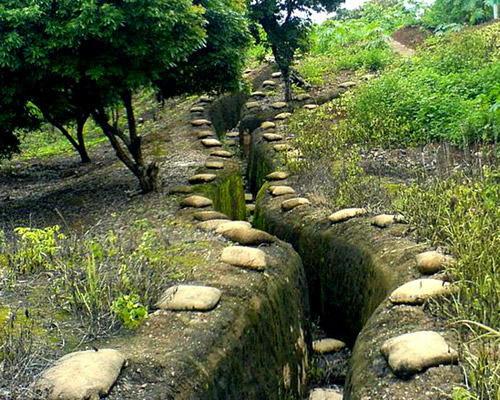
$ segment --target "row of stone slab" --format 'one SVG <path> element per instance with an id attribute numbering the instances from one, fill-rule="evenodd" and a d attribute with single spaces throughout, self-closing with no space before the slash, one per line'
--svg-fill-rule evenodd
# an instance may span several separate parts
<path id="1" fill-rule="evenodd" d="M 404 378 L 430 367 L 454 363 L 458 361 L 458 354 L 437 331 L 418 331 L 409 333 L 392 338 L 383 343 L 380 350 L 391 368 L 397 376 Z M 432 297 L 452 294 L 455 290 L 454 285 L 439 279 L 424 278 L 415 280 L 402 285 L 390 294 L 389 299 L 393 305 L 420 305 Z M 442 271 L 446 266 L 454 263 L 454 258 L 434 251 L 429 251 L 416 255 L 417 270 L 422 274 L 429 275 Z M 329 216 L 329 220 L 334 224 L 345 222 L 353 218 L 365 216 L 369 213 L 365 208 L 347 208 L 334 212 Z M 372 218 L 372 225 L 381 229 L 386 228 L 396 223 L 405 223 L 404 217 L 400 215 L 382 214 Z M 281 207 L 285 212 L 300 205 L 310 205 L 309 200 L 302 198 L 292 198 L 281 203 Z M 290 195 L 295 194 L 295 190 L 288 186 L 270 186 L 271 196 Z M 267 175 L 266 179 L 270 181 L 284 180 L 288 178 L 288 174 L 282 170 Z M 277 127 L 275 122 L 265 121 L 259 128 L 265 132 L 270 131 L 275 132 Z M 266 141 L 271 142 L 282 140 L 284 136 L 273 133 L 264 133 L 263 137 Z M 317 397 L 310 396 L 310 398 L 330 398 L 327 393 L 318 392 Z M 348 88 L 353 87 L 356 83 L 347 82 L 341 87 Z M 331 392 L 331 398 L 335 398 L 335 394 Z"/>

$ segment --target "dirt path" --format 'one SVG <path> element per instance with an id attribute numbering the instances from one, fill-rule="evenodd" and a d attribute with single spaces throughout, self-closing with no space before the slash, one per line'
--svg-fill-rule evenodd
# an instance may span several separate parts
<path id="1" fill-rule="evenodd" d="M 389 38 L 392 49 L 398 54 L 404 57 L 410 57 L 414 56 L 415 52 L 416 51 L 395 40 L 391 38 Z"/>

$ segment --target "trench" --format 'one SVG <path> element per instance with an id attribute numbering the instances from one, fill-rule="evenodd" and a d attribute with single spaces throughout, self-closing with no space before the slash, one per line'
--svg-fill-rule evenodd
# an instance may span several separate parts
<path id="1" fill-rule="evenodd" d="M 380 268 L 381 264 L 388 264 L 387 260 L 374 259 L 374 254 L 383 253 L 384 241 L 363 240 L 367 228 L 365 224 L 349 224 L 336 227 L 331 225 L 327 219 L 305 222 L 307 216 L 284 216 L 279 207 L 269 207 L 268 183 L 265 179 L 266 175 L 275 170 L 271 154 L 266 154 L 253 133 L 266 118 L 266 116 L 241 118 L 241 110 L 248 97 L 241 94 L 224 96 L 213 102 L 209 114 L 219 138 L 224 139 L 229 131 L 239 129 L 239 153 L 245 190 L 251 193 L 256 200 L 256 208 L 254 216 L 250 218 L 254 227 L 266 231 L 291 244 L 302 259 L 306 276 L 311 310 L 311 319 L 325 336 L 342 340 L 352 349 L 359 333 L 374 311 L 386 296 L 393 285 L 386 271 Z M 241 211 L 242 197 L 234 187 L 224 201 L 217 200 L 215 207 L 229 215 L 234 219 L 244 219 Z M 345 374 L 334 372 L 326 383 L 323 378 L 323 384 L 336 385 L 344 385 Z M 228 212 L 228 208 L 238 207 L 239 212 Z M 343 356 L 350 355 L 349 349 Z"/>

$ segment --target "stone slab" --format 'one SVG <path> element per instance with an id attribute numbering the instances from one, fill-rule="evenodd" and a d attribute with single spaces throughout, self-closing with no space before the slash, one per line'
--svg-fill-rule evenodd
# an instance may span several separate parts
<path id="1" fill-rule="evenodd" d="M 285 112 L 286 113 L 281 113 L 276 115 L 274 118 L 276 120 L 285 120 L 291 117 L 292 115 L 291 113 Z"/>
<path id="2" fill-rule="evenodd" d="M 449 294 L 455 288 L 447 282 L 435 279 L 416 279 L 418 280 L 411 281 L 399 287 L 392 292 L 389 298 L 393 304 L 421 304 L 431 297 L 441 295 Z"/>
<path id="3" fill-rule="evenodd" d="M 203 131 L 199 131 L 197 134 L 197 138 L 199 139 L 203 139 L 214 136 L 212 131 L 205 130 Z"/>
<path id="4" fill-rule="evenodd" d="M 214 181 L 217 177 L 217 175 L 213 174 L 198 174 L 188 178 L 188 182 L 192 184 L 205 183 Z"/>
<path id="5" fill-rule="evenodd" d="M 302 206 L 309 205 L 311 204 L 309 200 L 305 198 L 295 198 L 287 200 L 286 200 L 281 203 L 281 208 L 285 211 L 289 211 L 297 207 Z"/>
<path id="6" fill-rule="evenodd" d="M 193 216 L 196 220 L 200 221 L 217 220 L 229 220 L 228 216 L 227 216 L 221 212 L 209 210 L 211 211 L 202 211 L 196 212 Z"/>
<path id="7" fill-rule="evenodd" d="M 302 107 L 302 108 L 308 110 L 312 110 L 318 108 L 318 105 L 314 104 L 307 104 Z"/>
<path id="8" fill-rule="evenodd" d="M 336 223 L 343 222 L 348 220 L 359 216 L 366 215 L 367 211 L 363 208 L 346 208 L 348 209 L 343 209 L 336 212 L 332 214 L 328 217 L 329 219 L 332 223 Z"/>
<path id="9" fill-rule="evenodd" d="M 288 177 L 288 173 L 280 171 L 275 171 L 277 172 L 273 172 L 267 175 L 266 174 L 266 179 L 271 181 L 282 180 L 286 179 Z"/>
<path id="10" fill-rule="evenodd" d="M 381 346 L 381 352 L 386 358 L 391 369 L 400 377 L 408 377 L 427 368 L 438 366 L 444 364 L 451 364 L 457 362 L 458 358 L 458 353 L 448 345 L 444 338 L 439 333 L 432 331 L 420 331 L 402 335 L 388 340 Z"/>
<path id="11" fill-rule="evenodd" d="M 204 208 L 203 207 L 211 206 L 214 203 L 209 198 L 202 196 L 197 195 L 193 195 L 183 199 L 180 204 L 183 207 Z"/>
<path id="12" fill-rule="evenodd" d="M 203 145 L 203 146 L 208 147 L 215 147 L 222 146 L 222 144 L 219 140 L 215 139 L 202 139 L 201 141 Z"/>
<path id="13" fill-rule="evenodd" d="M 243 267 L 259 271 L 263 271 L 267 266 L 266 255 L 262 250 L 254 248 L 242 246 L 230 246 L 232 247 L 227 247 L 222 251 L 221 261 L 228 263 L 235 266 Z"/>
<path id="14" fill-rule="evenodd" d="M 343 397 L 342 393 L 334 389 L 327 389 L 317 388 L 312 390 L 309 394 L 308 400 L 341 400 L 344 398 Z"/>
<path id="15" fill-rule="evenodd" d="M 237 227 L 226 229 L 221 234 L 227 239 L 245 246 L 257 246 L 262 244 L 271 243 L 275 241 L 274 237 L 266 232 L 253 228 Z"/>
<path id="16" fill-rule="evenodd" d="M 287 107 L 287 103 L 285 102 L 276 102 L 271 104 L 271 107 L 278 110 L 278 109 L 282 109 Z"/>
<path id="17" fill-rule="evenodd" d="M 205 286 L 183 285 L 176 285 L 166 290 L 156 305 L 157 308 L 175 311 L 208 311 L 214 309 L 217 305 L 221 297 L 222 293 L 219 289 Z"/>
<path id="18" fill-rule="evenodd" d="M 223 150 L 218 150 L 213 152 L 209 155 L 216 157 L 226 158 L 230 158 L 233 157 L 233 154 L 230 152 Z"/>
<path id="19" fill-rule="evenodd" d="M 421 253 L 416 256 L 417 267 L 420 273 L 430 275 L 438 272 L 444 269 L 448 265 L 452 265 L 455 261 L 453 257 L 440 253 L 436 251 L 430 251 Z"/>
<path id="20" fill-rule="evenodd" d="M 343 82 L 339 84 L 338 85 L 339 88 L 346 88 L 344 89 L 351 88 L 357 86 L 357 83 L 352 81 L 346 81 L 348 82 Z"/>
<path id="21" fill-rule="evenodd" d="M 209 169 L 223 169 L 224 167 L 224 163 L 220 161 L 209 161 L 205 162 L 204 166 Z"/>
<path id="22" fill-rule="evenodd" d="M 283 136 L 278 134 L 270 133 L 266 133 L 262 135 L 264 136 L 263 137 L 266 141 L 270 142 L 279 141 L 283 140 Z"/>
<path id="23" fill-rule="evenodd" d="M 277 126 L 276 125 L 274 122 L 268 121 L 266 121 L 261 124 L 260 128 L 264 130 L 273 129 Z"/>
<path id="24" fill-rule="evenodd" d="M 258 102 L 248 102 L 244 104 L 247 109 L 252 109 L 260 107 L 260 103 Z"/>
<path id="25" fill-rule="evenodd" d="M 263 87 L 274 87 L 278 84 L 275 81 L 271 80 L 265 80 L 262 84 Z"/>
<path id="26" fill-rule="evenodd" d="M 279 196 L 291 194 L 295 194 L 296 192 L 292 187 L 288 186 L 271 186 L 270 189 L 271 195 L 276 197 Z"/>
<path id="27" fill-rule="evenodd" d="M 346 347 L 345 343 L 339 340 L 331 338 L 322 339 L 313 341 L 313 351 L 319 354 L 326 354 L 336 352 L 338 352 L 342 350 Z"/>
<path id="28" fill-rule="evenodd" d="M 202 126 L 206 125 L 209 126 L 213 123 L 212 122 L 206 119 L 196 119 L 191 121 L 191 125 L 195 126 L 196 127 Z"/>
<path id="29" fill-rule="evenodd" d="M 98 351 L 92 350 L 74 352 L 66 355 L 60 359 L 51 367 L 42 373 L 41 377 L 37 384 L 37 390 L 48 391 L 50 400 L 98 400 L 102 396 L 107 394 L 117 379 L 122 368 L 125 362 L 125 358 L 119 351 L 112 349 L 99 349 Z"/>
<path id="30" fill-rule="evenodd" d="M 274 78 L 279 78 L 283 75 L 282 74 L 281 72 L 275 72 L 271 74 L 271 77 Z"/>

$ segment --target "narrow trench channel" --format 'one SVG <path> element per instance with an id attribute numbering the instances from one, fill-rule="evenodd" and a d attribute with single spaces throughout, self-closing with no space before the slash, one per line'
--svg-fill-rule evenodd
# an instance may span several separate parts
<path id="1" fill-rule="evenodd" d="M 315 388 L 326 388 L 334 390 L 342 398 L 343 388 L 346 378 L 351 351 L 357 336 L 363 325 L 385 294 L 385 284 L 377 274 L 370 256 L 346 241 L 335 237 L 336 233 L 330 230 L 328 226 L 312 226 L 308 228 L 293 226 L 289 227 L 280 220 L 279 214 L 264 223 L 260 220 L 254 220 L 253 215 L 249 219 L 256 228 L 267 231 L 293 246 L 302 259 L 308 283 L 311 312 L 310 328 L 313 341 L 325 338 L 335 338 L 348 344 L 342 351 L 324 354 L 313 354 L 310 360 L 308 391 Z M 240 149 L 240 157 L 245 193 L 251 193 L 254 201 L 265 182 L 254 178 L 266 174 L 252 174 L 251 156 L 252 140 L 251 134 L 246 134 L 259 126 L 262 121 L 257 120 L 243 129 L 239 129 L 240 111 L 247 97 L 237 96 L 225 96 L 212 105 L 210 116 L 219 137 L 233 139 L 239 133 Z"/>

